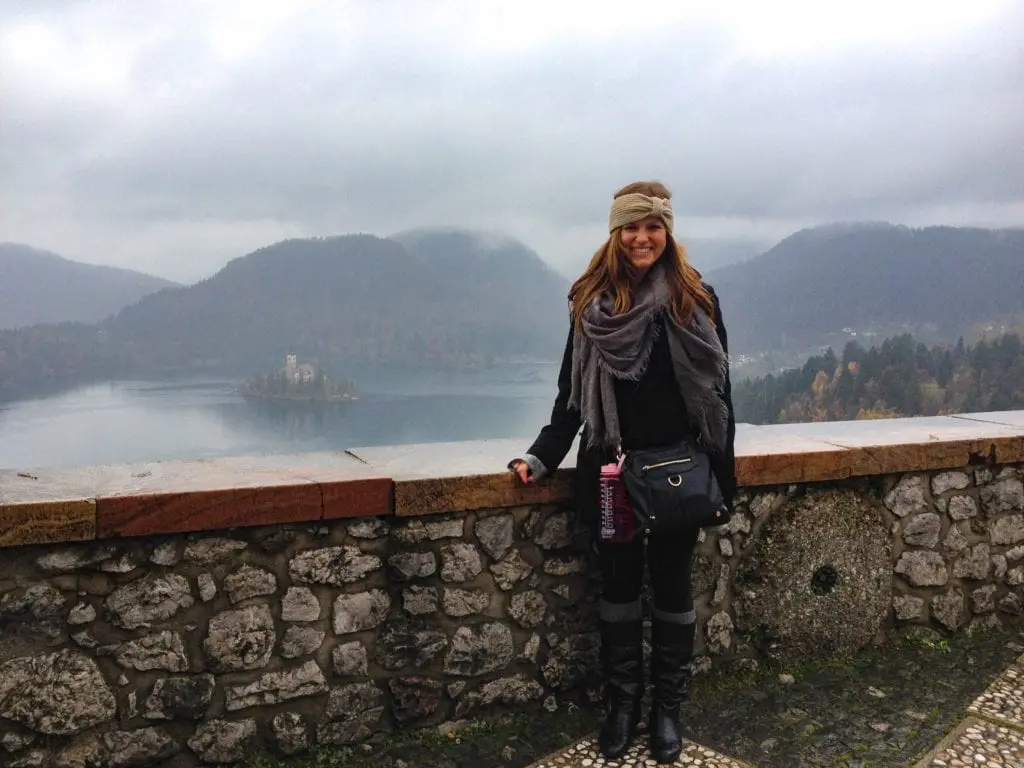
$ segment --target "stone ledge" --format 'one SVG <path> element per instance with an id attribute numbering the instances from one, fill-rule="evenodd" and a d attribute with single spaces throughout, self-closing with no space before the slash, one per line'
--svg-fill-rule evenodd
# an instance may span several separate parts
<path id="1" fill-rule="evenodd" d="M 536 485 L 522 487 L 504 468 L 509 459 L 522 453 L 529 441 L 489 440 L 361 448 L 343 452 L 159 462 L 60 469 L 0 470 L 0 546 L 51 543 L 370 516 L 413 516 L 566 501 L 570 498 L 575 446 L 560 471 Z M 1024 462 L 1024 410 L 936 417 L 758 426 L 740 424 L 737 431 L 737 474 L 740 485 L 747 487 L 839 480 L 851 477 Z"/>
<path id="2" fill-rule="evenodd" d="M 0 546 L 49 543 L 222 529 L 226 528 L 392 514 L 393 480 L 345 453 L 332 453 L 156 462 L 61 469 L 0 470 Z"/>
<path id="3" fill-rule="evenodd" d="M 505 468 L 509 460 L 525 451 L 524 441 L 508 440 L 487 440 L 483 441 L 416 444 L 352 449 L 351 454 L 392 478 L 394 485 L 394 513 L 401 517 L 558 502 L 570 499 L 572 470 L 575 463 L 575 446 L 558 472 L 538 484 L 524 486 Z"/>

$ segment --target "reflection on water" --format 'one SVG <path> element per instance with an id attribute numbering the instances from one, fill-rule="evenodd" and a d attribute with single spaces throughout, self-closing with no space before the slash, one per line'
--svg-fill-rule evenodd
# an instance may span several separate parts
<path id="1" fill-rule="evenodd" d="M 548 417 L 555 392 L 557 365 L 505 365 L 474 372 L 431 372 L 388 369 L 369 371 L 356 383 L 362 395 L 359 401 L 330 403 L 247 400 L 236 393 L 239 380 L 217 377 L 154 381 L 128 381 L 98 384 L 41 399 L 0 405 L 0 468 L 59 466 L 163 459 L 334 450 L 371 445 L 515 437 L 524 438 L 524 447 Z"/>
<path id="2" fill-rule="evenodd" d="M 219 416 L 227 423 L 239 428 L 254 425 L 291 442 L 314 440 L 326 434 L 342 434 L 346 417 L 351 418 L 350 403 L 299 402 L 247 399 L 240 403 L 225 403 L 218 407 Z"/>

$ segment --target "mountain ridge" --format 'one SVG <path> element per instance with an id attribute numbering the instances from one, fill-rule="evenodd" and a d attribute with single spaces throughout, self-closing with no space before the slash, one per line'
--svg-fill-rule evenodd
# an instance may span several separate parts
<path id="1" fill-rule="evenodd" d="M 392 362 L 417 366 L 477 366 L 501 359 L 560 360 L 568 324 L 567 292 L 571 281 L 514 238 L 447 228 L 399 232 L 387 238 L 364 234 L 282 240 L 233 259 L 213 275 L 193 285 L 166 288 L 149 295 L 96 324 L 40 325 L 18 331 L 0 331 L 0 397 L 29 394 L 46 386 L 141 373 L 216 365 L 259 371 L 278 364 L 287 349 L 324 364 Z M 905 325 L 934 325 L 954 341 L 967 324 L 990 321 L 1000 314 L 1024 313 L 1020 287 L 1024 282 L 1024 230 L 935 227 L 916 230 L 896 225 L 852 223 L 797 231 L 757 257 L 704 274 L 721 298 L 734 361 L 758 349 L 788 348 L 790 357 L 822 343 L 841 344 L 845 329 L 878 327 L 880 337 L 909 332 Z"/>
<path id="2" fill-rule="evenodd" d="M 1024 228 L 988 229 L 938 226 L 917 228 L 881 223 L 858 224 L 836 224 L 800 230 L 753 259 L 709 272 L 706 277 L 721 297 L 732 346 L 743 353 L 820 343 L 827 334 L 847 328 L 882 328 L 890 336 L 902 328 L 934 325 L 940 338 L 954 340 L 973 323 L 1024 313 L 1021 288 L 1024 283 Z"/>
<path id="3" fill-rule="evenodd" d="M 499 248 L 481 248 L 471 237 L 450 234 L 407 236 L 405 242 L 366 234 L 283 240 L 228 262 L 218 273 L 188 288 L 164 292 L 124 309 L 107 324 L 110 334 L 122 342 L 153 345 L 172 361 L 196 358 L 255 362 L 269 355 L 276 359 L 285 347 L 295 347 L 305 356 L 339 361 L 366 360 L 465 362 L 552 348 L 565 327 L 553 332 L 545 325 L 560 297 L 564 306 L 563 280 L 523 244 L 511 239 Z M 524 318 L 520 334 L 506 334 L 504 324 L 509 316 Z M 538 297 L 538 312 L 528 312 L 529 297 Z"/>
<path id="4" fill-rule="evenodd" d="M 30 326 L 43 323 L 78 322 L 98 322 L 142 298 L 165 288 L 178 287 L 178 283 L 138 271 L 113 266 L 88 264 L 71 260 L 50 251 L 21 243 L 3 242 L 0 246 L 0 328 L 6 329 Z"/>

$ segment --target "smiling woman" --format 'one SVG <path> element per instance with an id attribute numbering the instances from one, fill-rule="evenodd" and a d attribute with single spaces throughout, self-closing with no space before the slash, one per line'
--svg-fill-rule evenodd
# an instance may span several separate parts
<path id="1" fill-rule="evenodd" d="M 628 184 L 614 195 L 608 221 L 609 236 L 570 291 L 572 321 L 558 381 L 558 392 L 549 422 L 527 452 L 508 466 L 525 483 L 535 482 L 559 466 L 583 426 L 577 463 L 575 502 L 579 519 L 592 530 L 600 527 L 597 544 L 602 573 L 601 620 L 602 654 L 610 708 L 599 738 L 602 754 L 613 759 L 626 754 L 637 728 L 643 694 L 641 589 L 645 564 L 649 567 L 653 591 L 651 667 L 654 693 L 650 724 L 650 752 L 661 763 L 675 762 L 681 751 L 679 708 L 686 694 L 695 633 L 691 565 L 703 511 L 710 511 L 718 522 L 727 522 L 736 485 L 734 453 L 735 421 L 731 403 L 726 334 L 718 301 L 673 236 L 674 219 L 670 191 L 658 181 Z M 704 469 L 698 493 L 650 492 L 629 483 L 628 501 L 617 483 L 617 468 L 642 465 L 641 455 L 654 450 L 671 456 L 668 460 L 652 460 L 642 471 L 668 467 L 668 485 L 675 489 Z M 640 499 L 650 500 L 635 524 L 629 505 L 640 511 Z"/>

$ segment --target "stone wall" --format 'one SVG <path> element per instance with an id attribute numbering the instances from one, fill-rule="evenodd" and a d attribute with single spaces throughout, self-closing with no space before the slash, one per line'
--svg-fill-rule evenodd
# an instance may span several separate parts
<path id="1" fill-rule="evenodd" d="M 150 766 L 172 758 L 181 766 L 235 762 L 257 752 L 299 753 L 316 744 L 349 744 L 384 730 L 472 717 L 509 704 L 554 709 L 573 697 L 597 698 L 596 579 L 587 531 L 578 531 L 565 502 L 412 518 L 370 518 L 4 549 L 0 561 L 0 764 L 19 766 Z M 694 572 L 700 628 L 697 667 L 849 652 L 910 625 L 945 632 L 994 625 L 1000 614 L 1020 614 L 1024 601 L 1024 470 L 1020 464 L 752 488 L 743 492 L 732 524 L 703 534 Z"/>
<path id="2" fill-rule="evenodd" d="M 905 626 L 922 625 L 944 632 L 998 626 L 998 614 L 1019 615 L 1024 607 L 1024 497 L 1022 464 L 854 479 L 826 485 L 794 485 L 742 494 L 739 514 L 698 560 L 698 588 L 710 593 L 700 599 L 704 622 L 705 652 L 712 657 L 724 654 L 791 660 L 852 652 Z"/>
<path id="3" fill-rule="evenodd" d="M 558 695 L 578 685 L 593 666 L 597 647 L 589 604 L 594 603 L 583 558 L 573 552 L 571 514 L 551 505 L 400 521 L 368 518 L 323 525 L 256 528 L 209 534 L 6 550 L 0 573 L 0 751 L 0 764 L 85 766 L 90 755 L 110 766 L 149 765 L 179 752 L 210 764 L 237 761 L 251 751 L 301 752 L 314 743 L 345 744 L 359 741 L 377 730 L 465 717 L 488 705 L 533 702 L 554 706 Z"/>

